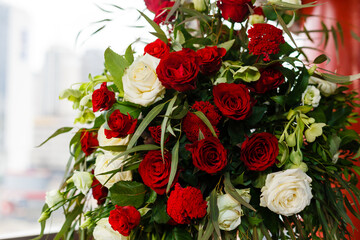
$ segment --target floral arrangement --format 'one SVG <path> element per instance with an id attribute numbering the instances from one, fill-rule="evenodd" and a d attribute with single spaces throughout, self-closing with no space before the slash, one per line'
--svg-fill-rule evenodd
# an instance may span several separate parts
<path id="1" fill-rule="evenodd" d="M 145 0 L 147 9 L 156 14 L 153 20 L 139 12 L 154 29 L 156 40 L 146 45 L 135 59 L 131 45 L 122 56 L 108 48 L 105 52 L 105 69 L 103 73 L 62 92 L 60 98 L 72 101 L 79 114 L 75 121 L 87 126 L 76 131 L 70 142 L 70 157 L 61 188 L 46 193 L 46 202 L 39 220 L 42 226 L 42 236 L 46 221 L 54 210 L 62 208 L 66 219 L 55 239 L 72 239 L 76 233 L 80 239 L 216 239 L 344 239 L 350 235 L 347 226 L 352 224 L 347 211 L 359 218 L 358 202 L 360 190 L 356 188 L 357 176 L 360 170 L 354 163 L 359 156 L 360 138 L 356 132 L 346 128 L 359 117 L 354 111 L 357 93 L 349 91 L 346 85 L 359 76 L 339 76 L 320 69 L 315 65 L 328 60 L 323 53 L 312 62 L 297 45 L 288 27 L 298 19 L 297 9 L 314 6 L 310 4 L 301 5 L 301 0 L 276 0 L 256 2 L 249 0 L 189 1 Z M 60 134 L 72 131 L 74 127 L 66 127 L 58 130 L 47 140 Z"/>

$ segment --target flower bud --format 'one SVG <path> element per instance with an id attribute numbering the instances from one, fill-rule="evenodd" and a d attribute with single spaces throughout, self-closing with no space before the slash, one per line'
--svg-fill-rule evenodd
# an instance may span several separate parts
<path id="1" fill-rule="evenodd" d="M 205 0 L 193 0 L 195 10 L 196 10 L 200 12 L 205 11 L 207 6 L 206 7 L 206 3 Z"/>
<path id="2" fill-rule="evenodd" d="M 296 146 L 296 139 L 295 130 L 294 132 L 287 136 L 286 139 L 287 144 L 289 147 L 293 147 Z"/>
<path id="3" fill-rule="evenodd" d="M 264 23 L 265 21 L 265 17 L 263 15 L 253 14 L 249 16 L 249 23 L 252 25 L 259 23 Z"/>
<path id="4" fill-rule="evenodd" d="M 300 165 L 301 161 L 302 163 L 303 157 L 302 153 L 299 149 L 299 151 L 295 151 L 294 148 L 290 154 L 290 159 L 292 163 L 296 165 Z"/>
<path id="5" fill-rule="evenodd" d="M 312 76 L 317 68 L 317 65 L 313 65 L 309 70 L 308 68 L 308 72 L 310 76 Z"/>
<path id="6" fill-rule="evenodd" d="M 64 200 L 64 198 L 62 194 L 61 194 L 59 190 L 56 189 L 46 192 L 45 202 L 49 207 L 50 208 L 56 205 L 60 202 Z"/>
<path id="7" fill-rule="evenodd" d="M 76 188 L 81 191 L 85 196 L 91 187 L 92 181 L 92 174 L 85 172 L 74 171 L 74 173 L 72 177 L 65 182 L 69 183 L 73 182 Z"/>
<path id="8" fill-rule="evenodd" d="M 86 218 L 86 219 L 80 226 L 81 229 L 85 229 L 92 225 L 93 223 L 92 219 L 90 218 Z"/>
<path id="9" fill-rule="evenodd" d="M 39 217 L 38 222 L 42 222 L 48 219 L 50 216 L 51 215 L 49 211 L 45 210 L 47 211 L 42 212 L 41 216 Z"/>

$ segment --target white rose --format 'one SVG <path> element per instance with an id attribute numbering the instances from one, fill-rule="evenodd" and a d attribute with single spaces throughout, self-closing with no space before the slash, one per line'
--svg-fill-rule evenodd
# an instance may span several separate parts
<path id="1" fill-rule="evenodd" d="M 286 216 L 290 216 L 298 213 L 302 211 L 305 207 L 309 205 L 311 200 L 313 196 L 311 192 L 311 188 L 310 184 L 312 180 L 309 176 L 304 173 L 301 169 L 297 168 L 298 169 L 290 169 L 283 171 L 268 174 L 266 179 L 265 186 L 261 189 L 260 206 L 267 207 L 272 211 L 279 214 Z"/>
<path id="2" fill-rule="evenodd" d="M 99 182 L 103 185 L 108 188 L 111 188 L 114 183 L 121 181 L 131 181 L 132 179 L 132 175 L 131 171 L 119 172 L 112 176 L 112 173 L 107 174 L 103 175 L 98 175 L 100 174 L 121 168 L 123 164 L 123 157 L 121 157 L 115 160 L 110 163 L 111 160 L 116 157 L 119 153 L 114 153 L 107 151 L 106 150 L 105 154 L 98 155 L 96 159 L 94 173 Z"/>
<path id="3" fill-rule="evenodd" d="M 319 89 L 318 89 L 314 86 L 310 85 L 312 86 L 308 86 L 304 93 L 302 95 L 302 103 L 306 105 L 312 105 L 313 107 L 317 107 L 319 104 L 321 97 Z"/>
<path id="4" fill-rule="evenodd" d="M 330 82 L 316 77 L 311 76 L 309 80 L 309 83 L 312 84 L 317 84 L 317 87 L 323 95 L 327 97 L 335 93 L 335 92 L 337 88 L 337 84 L 335 83 Z"/>
<path id="5" fill-rule="evenodd" d="M 109 223 L 108 218 L 103 218 L 98 221 L 96 227 L 95 227 L 93 232 L 93 236 L 95 240 L 128 240 L 129 238 L 122 235 L 118 232 L 112 229 L 111 225 Z"/>
<path id="6" fill-rule="evenodd" d="M 265 17 L 263 15 L 253 14 L 249 16 L 249 23 L 252 25 L 259 23 L 264 23 L 265 21 Z"/>
<path id="7" fill-rule="evenodd" d="M 98 131 L 98 137 L 99 146 L 112 146 L 123 145 L 127 145 L 130 139 L 131 135 L 128 135 L 124 138 L 112 138 L 108 139 L 105 134 L 105 124 L 103 124 Z"/>
<path id="8" fill-rule="evenodd" d="M 92 179 L 93 175 L 87 172 L 83 172 L 77 171 L 75 170 L 72 177 L 68 180 L 67 179 L 67 183 L 73 182 L 76 188 L 81 191 L 85 196 L 87 192 L 88 192 L 91 187 L 93 179 L 92 181 Z"/>
<path id="9" fill-rule="evenodd" d="M 161 83 L 158 78 L 156 73 L 156 69 L 160 61 L 160 59 L 154 57 L 148 54 L 143 55 L 135 60 L 132 64 L 126 71 L 122 79 L 123 83 L 124 93 L 124 100 L 141 105 L 146 107 L 152 104 L 157 101 L 161 100 L 165 92 L 165 87 Z"/>
<path id="10" fill-rule="evenodd" d="M 223 194 L 225 195 L 219 195 L 217 199 L 217 203 L 219 210 L 219 215 L 218 220 L 220 229 L 228 231 L 234 230 L 236 227 L 240 225 L 241 221 L 241 217 L 243 214 L 243 212 L 239 203 L 228 194 Z M 250 189 L 246 189 L 240 190 L 237 189 L 237 192 L 243 197 L 245 201 L 250 202 Z"/>
<path id="11" fill-rule="evenodd" d="M 61 194 L 59 190 L 55 189 L 47 192 L 46 191 L 45 202 L 49 207 L 53 207 L 54 206 L 60 202 L 64 200 L 64 198 L 62 194 Z"/>

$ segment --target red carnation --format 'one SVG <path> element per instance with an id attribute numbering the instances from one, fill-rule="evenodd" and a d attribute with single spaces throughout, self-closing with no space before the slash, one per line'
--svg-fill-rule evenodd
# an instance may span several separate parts
<path id="1" fill-rule="evenodd" d="M 186 149 L 192 153 L 192 157 L 194 166 L 201 170 L 206 172 L 210 174 L 214 174 L 222 170 L 226 166 L 227 162 L 227 151 L 221 143 L 219 139 L 215 137 L 208 137 L 191 144 L 186 145 Z"/>
<path id="2" fill-rule="evenodd" d="M 146 45 L 144 49 L 144 54 L 147 53 L 155 57 L 160 59 L 167 55 L 170 51 L 170 48 L 166 43 L 159 39 L 158 39 L 153 42 Z"/>
<path id="3" fill-rule="evenodd" d="M 159 79 L 163 86 L 169 89 L 174 89 L 181 92 L 196 89 L 196 84 L 197 76 L 199 71 L 199 67 L 197 59 L 194 51 L 189 49 L 184 49 L 177 52 L 172 52 L 167 55 L 162 59 L 157 67 L 156 72 Z"/>
<path id="4" fill-rule="evenodd" d="M 106 82 L 102 83 L 100 88 L 94 91 L 92 95 L 92 99 L 93 111 L 96 112 L 99 110 L 101 111 L 108 110 L 110 109 L 115 102 L 116 101 L 115 97 L 115 93 L 111 91 L 109 91 L 106 85 Z"/>
<path id="5" fill-rule="evenodd" d="M 145 2 L 145 4 L 148 9 L 149 10 L 154 13 L 156 13 L 160 7 L 164 2 L 168 2 L 170 0 L 144 0 Z"/>
<path id="6" fill-rule="evenodd" d="M 107 195 L 108 195 L 108 189 L 99 182 L 95 176 L 93 179 L 93 181 L 91 186 L 92 188 L 92 194 L 94 198 L 95 199 L 97 200 L 97 204 L 100 205 L 101 205 L 104 203 L 105 203 Z"/>
<path id="7" fill-rule="evenodd" d="M 154 141 L 155 142 L 159 144 L 161 143 L 161 125 L 157 125 L 159 126 L 152 126 L 148 128 L 149 131 Z M 166 143 L 170 140 L 170 136 L 169 136 L 166 138 L 164 143 Z"/>
<path id="8" fill-rule="evenodd" d="M 260 79 L 249 86 L 250 90 L 256 93 L 260 93 L 260 94 L 264 93 L 273 89 L 275 89 L 285 81 L 285 79 L 283 75 L 280 71 L 273 68 L 267 68 L 263 70 L 262 69 Z"/>
<path id="9" fill-rule="evenodd" d="M 158 25 L 162 23 L 166 20 L 167 16 L 170 11 L 170 9 L 165 9 L 168 8 L 172 8 L 175 2 L 174 2 L 167 1 L 162 3 L 156 12 L 154 20 L 154 22 L 158 24 Z M 174 16 L 170 17 L 169 21 L 171 21 L 176 16 L 172 15 Z"/>
<path id="10" fill-rule="evenodd" d="M 188 112 L 188 113 L 183 119 L 182 125 L 182 129 L 189 141 L 194 142 L 198 141 L 199 137 L 199 131 L 201 131 L 204 136 L 205 137 L 209 137 L 213 136 L 212 132 L 210 130 L 204 122 L 192 112 Z M 219 133 L 216 127 L 214 125 L 213 127 L 217 135 L 219 135 Z"/>
<path id="11" fill-rule="evenodd" d="M 80 138 L 81 148 L 82 150 L 85 154 L 85 156 L 88 156 L 96 150 L 95 147 L 99 146 L 99 143 L 97 137 L 97 133 L 95 132 L 91 132 L 84 129 L 81 130 L 81 134 Z"/>
<path id="12" fill-rule="evenodd" d="M 254 10 L 254 13 L 252 14 L 257 15 L 265 16 L 262 8 L 260 7 L 256 7 L 252 10 Z"/>
<path id="13" fill-rule="evenodd" d="M 137 119 L 133 119 L 129 114 L 127 115 L 121 113 L 120 110 L 116 109 L 110 116 L 108 120 L 108 125 L 110 129 L 111 130 L 105 129 L 104 132 L 105 134 L 107 139 L 114 138 L 123 138 L 130 134 L 134 133 L 136 127 L 137 121 Z"/>
<path id="14" fill-rule="evenodd" d="M 205 48 L 201 49 L 199 49 L 196 53 L 199 58 L 200 70 L 204 75 L 208 75 L 209 76 L 214 74 L 218 72 L 221 67 L 222 63 L 222 57 L 226 55 L 226 50 L 223 48 L 219 48 L 216 46 L 210 47 L 206 46 Z"/>
<path id="15" fill-rule="evenodd" d="M 249 13 L 249 8 L 253 8 L 252 1 L 250 0 L 220 0 L 216 2 L 221 11 L 222 16 L 227 20 L 230 18 L 232 21 L 237 22 L 241 22 L 246 18 Z"/>
<path id="16" fill-rule="evenodd" d="M 153 189 L 156 193 L 160 195 L 165 194 L 167 186 L 169 179 L 171 167 L 171 155 L 169 151 L 164 152 L 164 160 L 160 150 L 152 150 L 147 153 L 144 157 L 139 166 L 138 170 L 140 175 L 143 180 L 144 184 Z M 172 187 L 177 181 L 178 173 L 172 184 Z"/>
<path id="17" fill-rule="evenodd" d="M 176 184 L 174 190 L 170 194 L 167 204 L 167 212 L 170 217 L 175 221 L 180 224 L 189 224 L 192 219 L 201 218 L 205 216 L 207 212 L 207 203 L 204 199 L 202 194 L 200 190 L 196 188 L 189 186 L 185 188 L 181 188 L 180 184 Z"/>
<path id="18" fill-rule="evenodd" d="M 135 207 L 131 206 L 126 206 L 122 207 L 122 206 L 115 205 L 115 209 L 111 211 L 110 210 L 109 222 L 112 228 L 116 231 L 117 231 L 124 236 L 129 236 L 132 229 L 136 227 L 140 222 L 141 216 L 139 212 Z"/>
<path id="19" fill-rule="evenodd" d="M 248 90 L 246 86 L 242 84 L 228 83 L 221 83 L 214 86 L 213 89 L 214 102 L 219 109 L 223 115 L 236 120 L 243 120 L 250 116 L 252 112 L 252 107 L 254 104 L 252 97 L 250 95 Z"/>
<path id="20" fill-rule="evenodd" d="M 253 134 L 250 138 L 248 138 L 244 141 L 241 146 L 241 151 L 240 160 L 243 161 L 249 170 L 258 171 L 263 171 L 274 164 L 279 153 L 278 142 L 277 138 L 273 135 L 269 133 L 264 132 L 262 133 Z"/>
<path id="21" fill-rule="evenodd" d="M 263 23 L 257 23 L 259 24 L 254 24 L 252 28 L 248 30 L 248 36 L 250 40 L 248 46 L 250 53 L 257 55 L 264 55 L 264 61 L 270 61 L 270 57 L 269 54 L 277 54 L 280 50 L 279 45 L 285 42 L 284 37 L 282 35 L 282 30 L 275 27 L 269 24 Z"/>
<path id="22" fill-rule="evenodd" d="M 213 126 L 216 126 L 219 122 L 221 119 L 221 115 L 219 114 L 219 110 L 213 105 L 210 102 L 206 101 L 196 101 L 192 106 L 191 108 L 195 110 L 203 112 L 204 114 L 209 120 Z"/>

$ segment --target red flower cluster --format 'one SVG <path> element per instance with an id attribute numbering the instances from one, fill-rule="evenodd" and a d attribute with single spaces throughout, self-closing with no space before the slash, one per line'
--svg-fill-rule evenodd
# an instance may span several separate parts
<path id="1" fill-rule="evenodd" d="M 145 2 L 145 4 L 148 9 L 149 10 L 154 13 L 156 13 L 159 9 L 161 5 L 165 2 L 167 2 L 170 0 L 144 0 Z"/>
<path id="2" fill-rule="evenodd" d="M 235 22 L 241 22 L 246 18 L 249 13 L 249 8 L 253 8 L 252 1 L 250 0 L 220 0 L 216 2 L 221 11 L 222 15 L 227 21 L 230 17 L 230 19 Z"/>
<path id="3" fill-rule="evenodd" d="M 161 125 L 157 125 L 159 126 L 152 126 L 148 128 L 148 129 L 150 133 L 152 138 L 153 138 L 154 142 L 160 144 L 161 142 Z M 168 136 L 165 140 L 164 144 L 165 143 L 166 143 L 170 140 L 170 136 Z"/>
<path id="4" fill-rule="evenodd" d="M 248 138 L 244 141 L 241 146 L 241 151 L 240 160 L 243 161 L 249 170 L 258 171 L 263 171 L 274 164 L 279 153 L 278 142 L 277 138 L 273 135 L 269 133 L 264 132 L 262 133 L 253 134 L 250 138 Z"/>
<path id="5" fill-rule="evenodd" d="M 257 55 L 264 55 L 264 61 L 270 61 L 270 57 L 269 54 L 277 54 L 280 50 L 279 45 L 285 42 L 284 37 L 282 35 L 282 30 L 275 27 L 269 24 L 262 23 L 260 24 L 254 24 L 252 28 L 248 30 L 248 36 L 250 40 L 248 46 L 250 53 Z"/>
<path id="6" fill-rule="evenodd" d="M 196 82 L 199 69 L 198 61 L 196 55 L 194 51 L 190 49 L 185 49 L 176 52 L 172 52 L 162 58 L 156 70 L 157 75 L 162 85 L 169 89 L 174 89 L 181 92 L 189 90 L 192 90 L 196 88 Z"/>
<path id="7" fill-rule="evenodd" d="M 213 126 L 216 126 L 218 124 L 222 117 L 220 114 L 218 109 L 208 101 L 196 101 L 192 106 L 191 108 L 195 110 L 203 112 L 205 115 L 209 120 Z"/>
<path id="8" fill-rule="evenodd" d="M 257 15 L 265 16 L 263 11 L 262 7 L 256 7 L 252 10 L 254 10 L 254 13 L 252 14 Z"/>
<path id="9" fill-rule="evenodd" d="M 109 222 L 112 228 L 116 231 L 117 231 L 124 236 L 129 236 L 132 229 L 136 227 L 140 222 L 141 216 L 139 212 L 135 207 L 131 206 L 126 206 L 122 207 L 122 206 L 115 205 L 115 209 L 111 211 L 110 210 Z"/>
<path id="10" fill-rule="evenodd" d="M 208 137 L 191 144 L 186 145 L 186 149 L 192 153 L 192 157 L 194 166 L 201 170 L 206 172 L 210 174 L 214 174 L 222 170 L 226 166 L 227 162 L 227 152 L 226 150 L 218 138 L 211 136 L 213 137 Z"/>
<path id="11" fill-rule="evenodd" d="M 106 138 L 110 139 L 111 138 L 123 138 L 130 134 L 134 133 L 136 127 L 137 121 L 137 119 L 133 119 L 129 114 L 127 115 L 121 113 L 120 110 L 116 109 L 110 116 L 108 120 L 108 125 L 111 130 L 105 129 L 104 132 L 106 136 Z"/>
<path id="12" fill-rule="evenodd" d="M 263 70 L 262 69 L 260 79 L 249 86 L 250 90 L 257 93 L 264 93 L 273 89 L 275 89 L 285 81 L 285 79 L 283 75 L 280 71 L 273 68 L 267 68 Z"/>
<path id="13" fill-rule="evenodd" d="M 115 97 L 115 93 L 111 91 L 109 91 L 106 85 L 106 82 L 105 82 L 103 83 L 102 83 L 100 88 L 94 91 L 92 95 L 92 99 L 93 111 L 95 112 L 99 110 L 101 111 L 108 110 L 109 110 L 116 101 Z"/>
<path id="14" fill-rule="evenodd" d="M 168 151 L 164 152 L 164 160 L 160 150 L 152 150 L 147 153 L 144 157 L 140 164 L 138 169 L 139 173 L 143 180 L 144 184 L 153 189 L 156 193 L 160 195 L 165 194 L 167 185 L 168 184 L 171 167 L 171 155 Z M 177 182 L 178 174 L 177 174 L 172 184 L 172 186 Z"/>
<path id="15" fill-rule="evenodd" d="M 219 109 L 223 115 L 236 120 L 243 120 L 250 116 L 252 112 L 252 107 L 254 104 L 252 97 L 250 95 L 248 90 L 246 86 L 242 84 L 228 83 L 221 83 L 213 87 L 213 91 L 214 101 L 216 105 Z"/>
<path id="16" fill-rule="evenodd" d="M 91 186 L 92 188 L 92 194 L 95 200 L 97 200 L 97 204 L 100 205 L 101 205 L 104 203 L 105 203 L 107 195 L 108 195 L 108 189 L 99 182 L 95 176 L 93 179 L 93 181 Z"/>
<path id="17" fill-rule="evenodd" d="M 84 129 L 81 130 L 80 142 L 82 151 L 85 153 L 85 156 L 88 156 L 96 150 L 95 147 L 99 146 L 99 143 L 97 137 L 97 133 L 95 132 L 91 132 Z"/>
<path id="18" fill-rule="evenodd" d="M 155 57 L 160 59 L 169 54 L 170 50 L 170 48 L 166 43 L 159 39 L 158 39 L 153 42 L 146 45 L 144 49 L 144 55 L 147 53 Z"/>
<path id="19" fill-rule="evenodd" d="M 204 75 L 208 75 L 209 76 L 214 74 L 218 72 L 221 67 L 222 63 L 222 58 L 226 53 L 226 49 L 222 48 L 218 48 L 217 46 L 210 47 L 206 46 L 205 48 L 199 49 L 196 53 L 199 58 L 200 70 Z"/>
<path id="20" fill-rule="evenodd" d="M 170 217 L 175 221 L 180 224 L 189 224 L 192 219 L 201 218 L 205 216 L 207 212 L 207 202 L 203 199 L 203 195 L 199 189 L 189 186 L 185 188 L 181 188 L 180 184 L 176 184 L 174 190 L 170 194 L 167 204 L 167 212 Z"/>
<path id="21" fill-rule="evenodd" d="M 158 24 L 158 25 L 162 23 L 166 20 L 167 16 L 170 11 L 170 9 L 165 9 L 168 8 L 172 8 L 175 2 L 173 2 L 167 1 L 162 3 L 155 13 L 155 17 L 153 21 Z M 174 16 L 170 17 L 169 21 L 173 20 L 175 16 L 173 15 Z"/>

